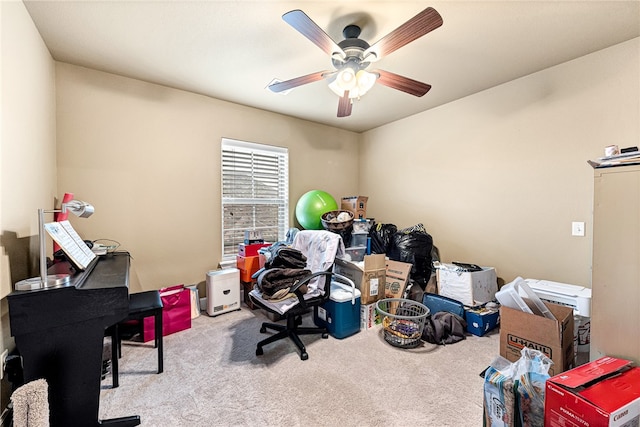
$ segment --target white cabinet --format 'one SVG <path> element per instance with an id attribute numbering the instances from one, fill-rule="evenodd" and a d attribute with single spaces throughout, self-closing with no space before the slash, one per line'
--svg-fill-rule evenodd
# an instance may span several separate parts
<path id="1" fill-rule="evenodd" d="M 594 180 L 592 295 L 591 336 L 590 356 L 592 360 L 605 355 L 633 360 L 640 365 L 640 165 L 595 169 Z"/>

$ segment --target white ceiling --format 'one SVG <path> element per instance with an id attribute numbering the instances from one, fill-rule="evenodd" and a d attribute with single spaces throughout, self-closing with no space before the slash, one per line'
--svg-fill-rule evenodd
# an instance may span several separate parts
<path id="1" fill-rule="evenodd" d="M 374 128 L 633 38 L 640 36 L 640 1 L 349 1 L 248 1 L 244 0 L 224 1 L 39 1 L 23 0 L 54 59 L 65 62 L 198 93 L 216 98 L 359 132 Z M 351 117 L 336 118 L 338 99 L 322 80 L 299 87 L 285 95 L 272 93 L 264 88 L 275 78 L 285 80 L 319 71 L 334 69 L 325 53 L 281 19 L 282 13 L 300 8 L 337 42 L 342 40 L 342 28 L 354 22 L 362 27 L 361 38 L 372 44 L 428 6 L 435 8 L 443 16 L 444 25 L 376 62 L 375 67 L 431 84 L 433 88 L 421 99 L 379 84 L 354 104 Z"/>

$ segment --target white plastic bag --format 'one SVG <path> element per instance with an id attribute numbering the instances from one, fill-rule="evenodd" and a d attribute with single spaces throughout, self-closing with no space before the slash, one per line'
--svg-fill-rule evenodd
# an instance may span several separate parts
<path id="1" fill-rule="evenodd" d="M 544 397 L 546 382 L 550 376 L 548 373 L 550 367 L 553 363 L 548 357 L 538 350 L 533 350 L 526 347 L 521 350 L 521 358 L 516 362 L 514 367 L 515 375 L 516 412 L 519 420 L 519 426 L 526 427 L 544 427 Z"/>
<path id="2" fill-rule="evenodd" d="M 485 423 L 486 427 L 543 427 L 544 421 L 544 393 L 549 369 L 553 362 L 539 350 L 535 350 L 524 347 L 521 351 L 521 358 L 513 363 L 500 356 L 493 361 L 485 373 L 484 390 L 484 401 Z"/>
<path id="3" fill-rule="evenodd" d="M 515 419 L 515 405 L 514 384 L 513 380 L 514 372 L 514 364 L 499 355 L 491 364 L 485 373 L 484 380 L 484 407 L 485 425 L 488 427 L 514 427 Z"/>

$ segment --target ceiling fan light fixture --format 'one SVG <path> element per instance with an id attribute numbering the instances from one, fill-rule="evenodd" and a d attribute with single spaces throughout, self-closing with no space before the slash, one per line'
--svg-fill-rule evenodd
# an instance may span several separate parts
<path id="1" fill-rule="evenodd" d="M 356 73 L 351 67 L 345 67 L 337 74 L 336 79 L 336 83 L 340 89 L 345 90 L 351 91 L 357 86 Z"/>
<path id="2" fill-rule="evenodd" d="M 374 85 L 378 76 L 374 73 L 372 73 L 363 69 L 356 72 L 356 78 L 359 95 L 363 95 L 369 91 Z"/>
<path id="3" fill-rule="evenodd" d="M 359 98 L 368 92 L 374 85 L 378 76 L 376 73 L 372 73 L 362 69 L 354 72 L 352 68 L 346 67 L 339 72 L 329 85 L 329 88 L 338 96 L 342 98 L 344 95 L 345 91 L 349 91 L 349 98 Z"/>

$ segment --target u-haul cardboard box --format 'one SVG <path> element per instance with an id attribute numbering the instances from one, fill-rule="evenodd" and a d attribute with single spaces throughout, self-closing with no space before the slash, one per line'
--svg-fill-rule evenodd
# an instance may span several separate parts
<path id="1" fill-rule="evenodd" d="M 549 371 L 551 376 L 572 368 L 574 363 L 573 334 L 574 327 L 573 308 L 545 302 L 546 306 L 556 319 L 551 319 L 540 315 L 530 314 L 503 305 L 500 309 L 500 355 L 513 363 L 521 357 L 521 349 L 525 346 L 542 352 L 554 362 Z"/>
<path id="2" fill-rule="evenodd" d="M 569 426 L 606 427 L 634 427 L 640 425 L 640 368 L 631 366 L 631 361 L 608 357 L 604 357 L 592 362 L 581 366 L 548 379 L 546 383 L 544 426 L 549 427 Z"/>

